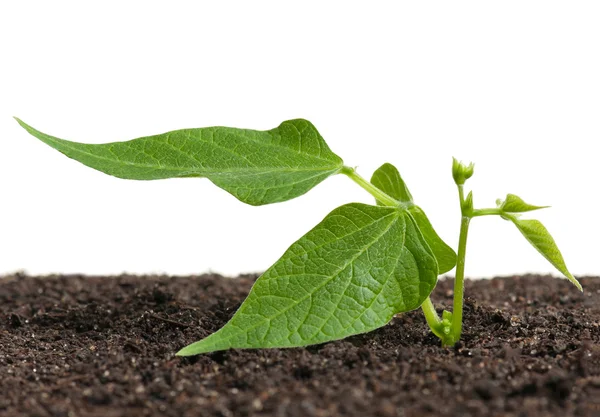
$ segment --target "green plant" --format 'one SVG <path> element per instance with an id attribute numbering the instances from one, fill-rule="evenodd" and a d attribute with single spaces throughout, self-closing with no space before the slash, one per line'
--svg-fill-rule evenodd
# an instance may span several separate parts
<path id="1" fill-rule="evenodd" d="M 16 119 L 29 133 L 67 156 L 95 169 L 120 178 L 146 180 L 176 177 L 205 177 L 243 202 L 254 206 L 290 200 L 305 193 L 331 175 L 344 174 L 376 198 L 377 205 L 350 203 L 333 210 L 325 219 L 297 241 L 256 282 L 247 298 L 233 317 L 223 328 L 202 340 L 186 347 L 177 354 L 183 356 L 233 348 L 292 347 L 326 342 L 373 330 L 386 324 L 396 314 L 421 307 L 432 331 L 446 347 L 455 344 L 461 336 L 466 244 L 470 220 L 475 217 L 495 215 L 512 222 L 523 235 L 544 257 L 581 290 L 580 284 L 570 273 L 552 237 L 539 221 L 519 219 L 520 213 L 540 209 L 511 194 L 494 208 L 474 209 L 472 192 L 464 194 L 464 184 L 473 174 L 473 166 L 453 160 L 452 173 L 459 192 L 461 219 L 458 255 L 438 236 L 422 209 L 414 204 L 411 194 L 396 168 L 388 162 L 376 170 L 369 183 L 330 149 L 312 124 L 305 120 L 289 120 L 272 130 L 260 131 L 220 127 L 180 130 L 124 142 L 101 144 L 86 144 L 62 140 L 40 132 Z M 438 316 L 429 297 L 439 277 L 456 266 L 453 310 Z"/>

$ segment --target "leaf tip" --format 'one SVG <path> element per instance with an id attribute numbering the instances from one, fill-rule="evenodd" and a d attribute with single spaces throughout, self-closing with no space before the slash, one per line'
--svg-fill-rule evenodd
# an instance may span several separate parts
<path id="1" fill-rule="evenodd" d="M 563 274 L 571 283 L 575 285 L 580 292 L 583 292 L 583 288 L 579 281 L 568 271 L 564 272 L 563 273 Z"/>
<path id="2" fill-rule="evenodd" d="M 175 355 L 181 357 L 192 356 L 196 354 L 191 348 L 190 350 L 191 345 L 189 345 L 179 350 Z"/>
<path id="3" fill-rule="evenodd" d="M 176 356 L 184 357 L 189 356 L 193 356 L 205 353 L 209 353 L 220 349 L 213 346 L 208 346 L 204 343 L 205 339 L 193 343 L 186 346 L 178 351 L 175 355 Z"/>
<path id="4" fill-rule="evenodd" d="M 19 118 L 15 116 L 12 117 L 17 121 L 17 122 L 20 126 L 26 130 L 31 133 L 31 132 L 33 129 L 33 128 Z"/>

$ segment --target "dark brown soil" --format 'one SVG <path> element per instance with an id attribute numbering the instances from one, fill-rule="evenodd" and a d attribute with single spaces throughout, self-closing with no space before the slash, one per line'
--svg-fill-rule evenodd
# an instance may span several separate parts
<path id="1" fill-rule="evenodd" d="M 209 334 L 224 324 L 237 308 L 254 282 L 252 275 L 229 280 L 213 275 L 193 277 L 54 277 L 36 278 L 19 275 L 0 278 L 0 416 L 222 416 L 386 416 L 600 416 L 600 279 L 582 278 L 583 295 L 566 281 L 548 277 L 525 276 L 468 282 L 464 338 L 455 348 L 443 349 L 428 331 L 420 310 L 399 316 L 381 330 L 340 341 L 306 348 L 223 352 L 182 359 L 173 356 L 178 349 Z M 432 296 L 438 307 L 451 304 L 452 280 L 442 280 Z"/>

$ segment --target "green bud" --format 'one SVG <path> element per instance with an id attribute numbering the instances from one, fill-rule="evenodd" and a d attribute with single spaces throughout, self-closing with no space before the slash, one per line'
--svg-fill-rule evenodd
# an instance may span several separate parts
<path id="1" fill-rule="evenodd" d="M 462 208 L 463 213 L 470 213 L 473 209 L 473 196 L 472 191 L 470 191 L 465 199 L 463 203 Z"/>
<path id="2" fill-rule="evenodd" d="M 448 323 L 451 323 L 452 319 L 452 312 L 445 310 L 442 313 L 442 320 Z"/>
<path id="3" fill-rule="evenodd" d="M 463 185 L 467 179 L 468 179 L 473 175 L 474 169 L 474 164 L 470 162 L 468 166 L 459 161 L 455 158 L 453 158 L 452 173 L 454 180 L 457 185 Z"/>

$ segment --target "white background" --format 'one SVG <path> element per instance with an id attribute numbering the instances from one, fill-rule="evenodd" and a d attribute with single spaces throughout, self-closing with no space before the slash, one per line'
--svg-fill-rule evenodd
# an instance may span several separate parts
<path id="1" fill-rule="evenodd" d="M 451 157 L 476 162 L 476 175 L 468 182 L 478 207 L 495 206 L 495 199 L 512 191 L 533 204 L 552 205 L 552 209 L 532 214 L 543 221 L 555 237 L 573 273 L 599 275 L 598 245 L 600 102 L 600 4 L 596 1 L 411 2 L 339 1 L 98 2 L 20 1 L 0 5 L 0 275 L 22 269 L 32 274 L 61 273 L 111 274 L 120 272 L 185 274 L 215 271 L 230 275 L 265 270 L 289 245 L 339 205 L 352 201 L 371 202 L 369 195 L 343 176 L 332 177 L 299 199 L 263 207 L 248 207 L 204 179 L 177 179 L 147 182 L 125 181 L 110 177 L 78 164 L 31 137 L 11 118 L 15 115 L 44 132 L 67 139 L 95 143 L 124 140 L 181 128 L 219 125 L 270 130 L 284 120 L 302 117 L 313 122 L 334 151 L 367 178 L 383 161 L 397 164 L 415 197 L 443 238 L 456 247 L 459 217 L 456 192 L 450 175 Z M 476 277 L 553 271 L 551 266 L 533 250 L 512 225 L 492 217 L 473 220 L 467 260 L 467 276 Z"/>

